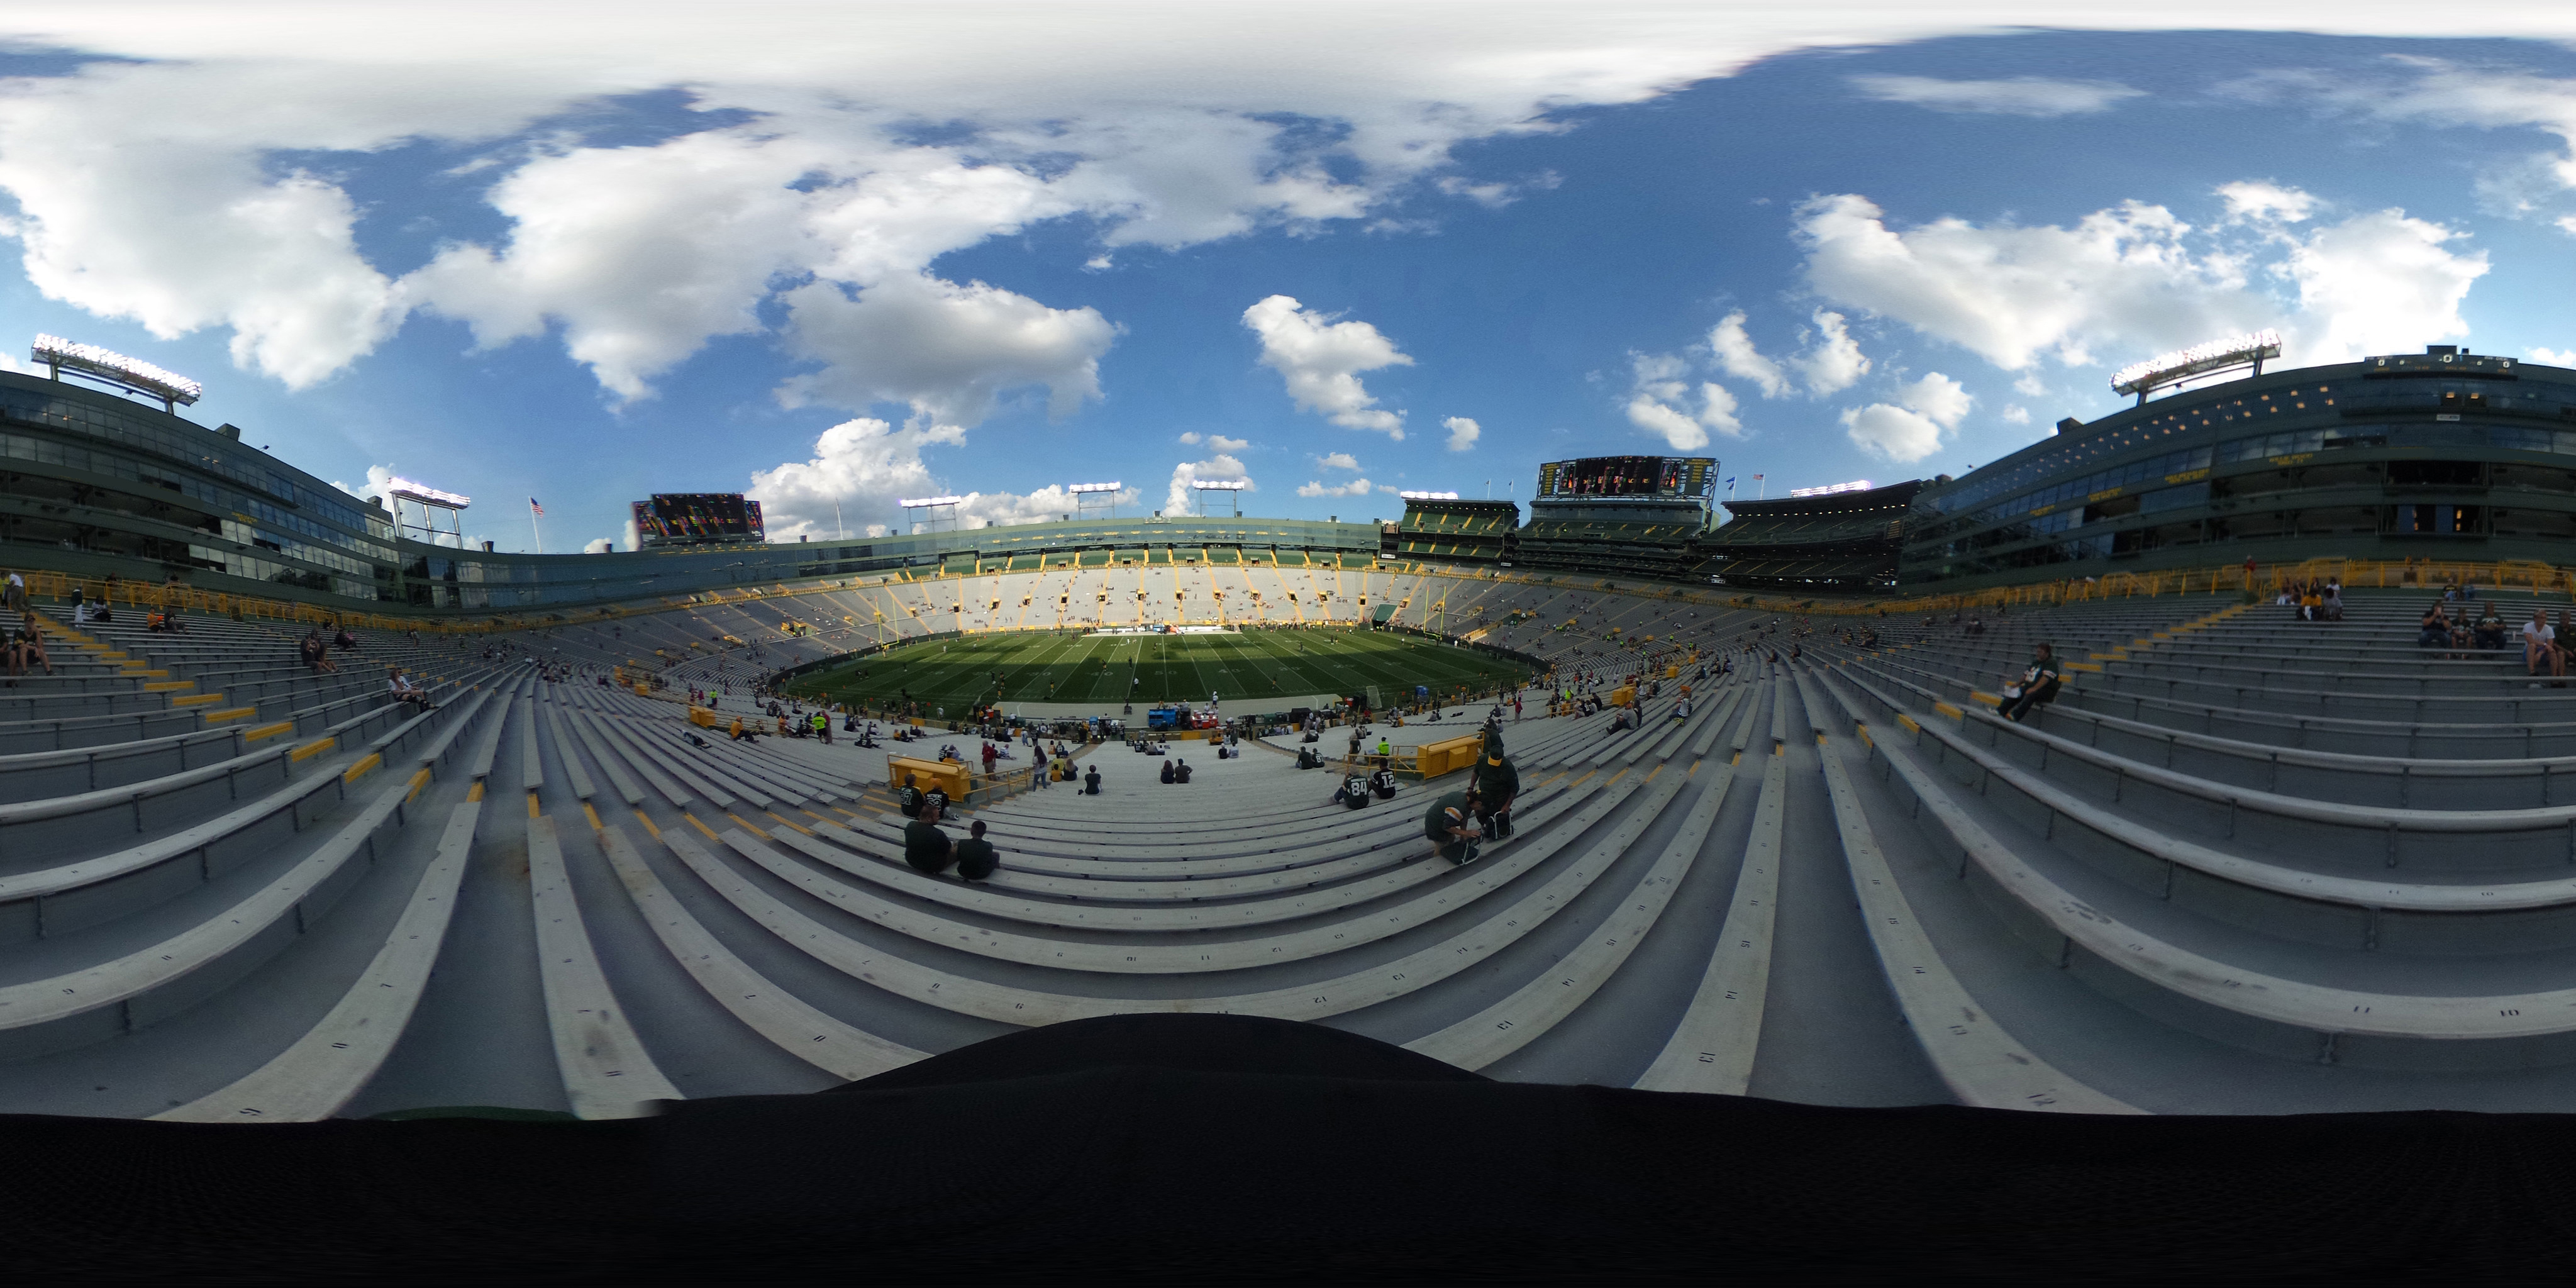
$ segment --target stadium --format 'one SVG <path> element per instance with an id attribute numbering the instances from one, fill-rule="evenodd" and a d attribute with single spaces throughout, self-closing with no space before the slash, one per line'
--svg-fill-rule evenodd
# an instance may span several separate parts
<path id="1" fill-rule="evenodd" d="M 2398 1110 L 2566 1111 L 2576 1055 L 2575 698 L 2480 624 L 2570 611 L 2556 540 L 2571 520 L 2576 372 L 2444 351 L 2264 373 L 2259 341 L 2130 375 L 2141 404 L 1960 477 L 1727 504 L 1710 458 L 1608 457 L 1542 463 L 1529 506 L 1414 493 L 1395 522 L 1115 516 L 834 542 L 767 542 L 739 496 L 676 492 L 638 503 L 639 550 L 549 557 L 463 548 L 456 496 L 421 484 L 368 504 L 162 406 L 40 375 L 0 373 L 0 541 L 42 642 L 0 700 L 0 1111 L 194 1124 L 428 1118 L 693 1122 L 691 1105 L 1016 1078 L 1085 1042 L 1156 1050 L 1146 1020 L 1193 1026 L 1190 1051 L 1242 1074 L 1301 1067 L 1266 1023 L 1351 1045 L 1336 1077 L 1524 1083 L 1531 1115 L 1583 1116 L 1584 1095 L 1707 1092 L 1796 1114 L 1927 1106 L 1999 1111 L 1976 1124 L 2062 1115 L 2091 1150 L 2143 1115 L 2248 1115 L 2234 1147 L 2295 1152 L 2290 1116 Z M 935 784 L 998 848 L 989 879 L 918 869 L 899 798 L 907 778 Z M 1506 755 L 1512 808 L 1460 865 L 1420 820 Z M 1214 697 L 1215 725 L 1087 741 L 1054 720 Z M 1424 1112 L 1357 1092 L 1340 1130 L 1413 1141 Z M 1340 791 L 1364 739 L 1404 770 L 1385 796 Z"/>

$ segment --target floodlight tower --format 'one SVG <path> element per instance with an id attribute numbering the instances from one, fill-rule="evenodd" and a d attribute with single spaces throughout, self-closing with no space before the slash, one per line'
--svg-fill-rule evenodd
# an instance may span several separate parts
<path id="1" fill-rule="evenodd" d="M 44 333 L 36 336 L 31 349 L 32 360 L 49 368 L 51 379 L 60 382 L 67 371 L 164 402 L 165 413 L 174 414 L 176 405 L 193 405 L 202 397 L 203 386 L 198 382 L 138 359 L 94 345 L 77 343 Z"/>
<path id="2" fill-rule="evenodd" d="M 1104 483 L 1087 483 L 1070 485 L 1067 490 L 1074 495 L 1077 505 L 1076 517 L 1085 520 L 1097 518 L 1114 519 L 1118 496 L 1122 487 L 1121 483 L 1112 481 Z"/>
<path id="3" fill-rule="evenodd" d="M 1198 493 L 1201 517 L 1211 517 L 1208 512 L 1210 502 L 1206 499 L 1210 493 L 1222 493 L 1228 496 L 1231 516 L 1237 518 L 1241 517 L 1239 494 L 1250 486 L 1247 479 L 1229 480 L 1193 480 L 1191 486 Z"/>
<path id="4" fill-rule="evenodd" d="M 393 503 L 396 535 L 417 540 L 425 544 L 462 549 L 461 514 L 470 504 L 470 497 L 447 492 L 399 477 L 387 480 L 389 498 Z M 448 525 L 443 528 L 437 526 L 443 521 Z"/>
<path id="5" fill-rule="evenodd" d="M 967 498 L 952 495 L 926 498 L 899 499 L 898 504 L 906 513 L 907 530 L 915 534 L 953 532 L 958 528 L 957 508 Z"/>

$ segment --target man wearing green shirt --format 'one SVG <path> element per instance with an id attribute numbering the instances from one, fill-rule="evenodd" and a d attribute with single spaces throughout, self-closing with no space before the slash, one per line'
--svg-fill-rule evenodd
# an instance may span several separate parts
<path id="1" fill-rule="evenodd" d="M 1425 836 L 1435 844 L 1438 855 L 1458 866 L 1464 866 L 1475 861 L 1481 837 L 1474 819 L 1476 808 L 1476 792 L 1472 784 L 1467 790 L 1443 797 L 1429 808 L 1424 819 Z"/>
<path id="2" fill-rule="evenodd" d="M 2048 643 L 2034 644 L 2033 660 L 2017 682 L 2006 687 L 2001 712 L 2008 719 L 2019 722 L 2038 704 L 2053 700 L 2061 681 L 2061 670 Z"/>
<path id="3" fill-rule="evenodd" d="M 955 859 L 953 843 L 937 825 L 941 814 L 938 806 L 925 803 L 919 815 L 904 827 L 906 863 L 917 871 L 935 875 Z"/>

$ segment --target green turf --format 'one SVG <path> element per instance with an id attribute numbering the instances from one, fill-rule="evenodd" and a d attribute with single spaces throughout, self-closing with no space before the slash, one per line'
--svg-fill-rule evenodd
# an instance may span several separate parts
<path id="1" fill-rule="evenodd" d="M 1526 669 L 1492 655 L 1396 633 L 1356 629 L 1270 630 L 1249 627 L 1236 635 L 1088 637 L 1078 633 L 1004 633 L 916 643 L 808 673 L 792 686 L 793 692 L 881 705 L 908 691 L 914 700 L 955 710 L 995 696 L 996 672 L 1001 674 L 1000 701 L 1099 704 L 1206 701 L 1212 691 L 1229 703 L 1259 704 L 1266 698 L 1363 693 L 1373 684 L 1390 703 L 1420 684 L 1449 696 L 1462 684 L 1481 690 L 1525 679 Z"/>

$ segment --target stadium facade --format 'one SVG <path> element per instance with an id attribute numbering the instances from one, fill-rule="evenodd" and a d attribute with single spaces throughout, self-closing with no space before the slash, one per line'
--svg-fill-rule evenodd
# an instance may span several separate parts
<path id="1" fill-rule="evenodd" d="M 2032 580 L 2231 564 L 2249 557 L 2270 566 L 2323 558 L 2561 563 L 2576 529 L 2576 371 L 2433 345 L 2423 353 L 2255 374 L 2154 399 L 2088 423 L 2063 419 L 2053 436 L 1958 478 L 1939 477 L 1918 495 L 1903 535 L 1899 582 L 1908 590 L 1961 590 Z"/>
<path id="2" fill-rule="evenodd" d="M 1713 459 L 1612 456 L 1546 464 L 1524 523 L 1516 503 L 1412 493 L 1396 523 L 1239 517 L 1108 518 L 824 541 L 723 543 L 595 554 L 538 555 L 467 548 L 457 537 L 415 540 L 384 510 L 242 442 L 235 426 L 209 428 L 114 393 L 29 375 L 0 372 L 0 560 L 20 568 L 155 581 L 176 575 L 199 589 L 357 608 L 464 614 L 543 612 L 819 577 L 946 574 L 1167 564 L 1357 567 L 1394 560 L 1794 592 L 1946 591 L 2119 572 L 2326 558 L 2557 561 L 2576 530 L 2576 371 L 2434 346 L 2423 353 L 2264 373 L 2156 398 L 2089 423 L 2062 419 L 2054 435 L 1962 477 L 1778 500 L 1724 502 L 1731 521 L 1716 523 Z"/>

